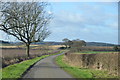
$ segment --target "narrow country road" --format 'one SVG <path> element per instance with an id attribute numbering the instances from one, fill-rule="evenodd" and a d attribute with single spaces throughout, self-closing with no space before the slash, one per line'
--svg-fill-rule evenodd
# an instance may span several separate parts
<path id="1" fill-rule="evenodd" d="M 59 55 L 53 55 L 54 56 L 50 56 L 46 58 L 41 60 L 34 65 L 23 77 L 24 78 L 73 78 L 71 76 L 64 71 L 58 66 L 55 64 L 55 57 Z M 58 54 L 60 55 L 62 54 Z"/>

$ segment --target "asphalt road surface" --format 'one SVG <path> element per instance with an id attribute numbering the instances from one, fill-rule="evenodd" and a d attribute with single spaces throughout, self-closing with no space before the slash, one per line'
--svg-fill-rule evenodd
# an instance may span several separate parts
<path id="1" fill-rule="evenodd" d="M 53 55 L 55 56 L 50 56 L 46 58 L 41 60 L 34 65 L 23 77 L 24 78 L 73 78 L 58 66 L 55 64 L 55 57 L 59 55 Z"/>

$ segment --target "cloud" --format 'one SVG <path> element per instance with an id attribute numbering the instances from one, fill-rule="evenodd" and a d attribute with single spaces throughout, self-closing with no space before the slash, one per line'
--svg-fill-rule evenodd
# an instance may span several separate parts
<path id="1" fill-rule="evenodd" d="M 81 6 L 75 5 L 78 7 L 75 9 L 79 11 L 77 12 L 72 12 L 64 11 L 64 9 L 61 13 L 57 13 L 53 16 L 55 16 L 51 24 L 50 25 L 52 33 L 50 37 L 48 38 L 47 39 L 47 40 L 51 40 L 51 39 L 53 40 L 60 41 L 64 38 L 75 39 L 77 38 L 86 40 L 87 41 L 95 41 L 112 42 L 110 43 L 118 42 L 117 39 L 117 16 L 118 18 L 117 14 L 106 12 L 106 10 L 104 10 L 104 7 L 92 5 L 87 5 L 87 6 L 85 5 Z"/>
<path id="2" fill-rule="evenodd" d="M 50 2 L 118 2 L 120 0 L 47 0 Z"/>

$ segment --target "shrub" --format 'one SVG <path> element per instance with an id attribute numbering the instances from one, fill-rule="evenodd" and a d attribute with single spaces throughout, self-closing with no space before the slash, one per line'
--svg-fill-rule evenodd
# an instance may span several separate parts
<path id="1" fill-rule="evenodd" d="M 115 46 L 112 48 L 116 51 L 120 51 L 120 50 L 119 46 Z"/>

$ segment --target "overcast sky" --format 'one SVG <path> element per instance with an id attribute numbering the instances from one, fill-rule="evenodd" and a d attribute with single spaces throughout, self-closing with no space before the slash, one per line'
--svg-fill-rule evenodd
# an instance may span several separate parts
<path id="1" fill-rule="evenodd" d="M 51 4 L 51 8 L 53 15 L 53 19 L 49 25 L 48 24 L 48 29 L 50 29 L 52 33 L 49 37 L 44 40 L 47 41 L 55 41 L 59 42 L 62 41 L 63 38 L 67 38 L 71 40 L 75 39 L 79 39 L 84 40 L 90 42 L 101 42 L 114 43 L 118 43 L 118 3 L 116 2 L 52 2 Z M 1 33 L 0 39 L 3 40 L 7 40 L 9 39 L 4 36 L 7 36 L 3 33 Z M 11 41 L 15 40 L 11 37 L 10 41 Z"/>

